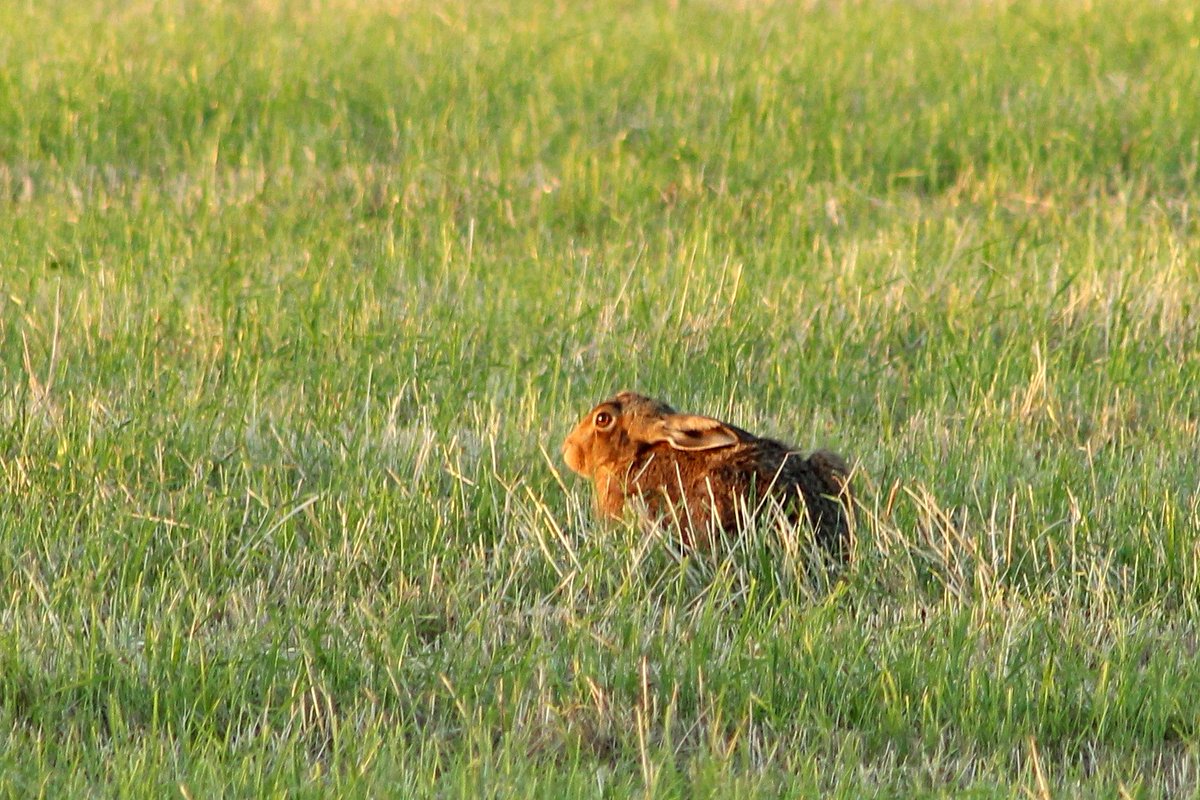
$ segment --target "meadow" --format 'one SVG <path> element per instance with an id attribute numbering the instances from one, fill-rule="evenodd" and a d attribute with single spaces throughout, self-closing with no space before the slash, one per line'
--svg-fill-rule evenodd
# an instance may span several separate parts
<path id="1" fill-rule="evenodd" d="M 570 0 L 15 1 L 0 5 L 0 794 L 41 797 L 1174 797 L 1200 793 L 1200 24 L 1194 4 L 1131 0 L 574 2 Z M 760 528 L 723 555 L 681 554 L 670 540 L 594 519 L 590 487 L 561 463 L 561 438 L 596 401 L 626 387 L 810 448 L 828 445 L 856 460 L 859 509 L 853 560 L 838 571 L 813 568 L 791 532 Z"/>

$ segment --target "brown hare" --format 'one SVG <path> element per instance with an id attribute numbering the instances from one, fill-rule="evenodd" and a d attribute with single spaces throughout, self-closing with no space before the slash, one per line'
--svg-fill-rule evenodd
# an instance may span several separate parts
<path id="1" fill-rule="evenodd" d="M 735 534 L 743 521 L 768 507 L 768 500 L 775 502 L 793 524 L 805 513 L 818 542 L 831 556 L 846 556 L 850 531 L 850 468 L 841 456 L 821 449 L 806 456 L 779 441 L 761 438 L 732 425 L 708 417 L 677 413 L 669 405 L 635 393 L 623 392 L 597 405 L 570 433 L 562 446 L 565 463 L 574 471 L 593 480 L 600 512 L 618 518 L 629 500 L 640 502 L 653 521 L 675 520 L 685 547 L 709 548 L 717 533 Z"/>

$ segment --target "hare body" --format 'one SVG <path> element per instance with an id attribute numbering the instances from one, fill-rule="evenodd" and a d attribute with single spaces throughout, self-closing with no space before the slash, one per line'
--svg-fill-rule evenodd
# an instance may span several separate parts
<path id="1" fill-rule="evenodd" d="M 563 446 L 564 460 L 572 470 L 593 480 L 600 512 L 619 517 L 630 500 L 641 503 L 651 519 L 676 521 L 686 546 L 707 547 L 717 532 L 735 533 L 744 521 L 765 509 L 770 501 L 777 503 L 791 522 L 806 514 L 818 542 L 832 553 L 842 554 L 849 537 L 849 468 L 844 459 L 832 452 L 819 450 L 806 457 L 782 442 L 760 437 L 714 418 L 676 413 L 669 405 L 631 392 L 623 392 L 597 405 L 569 434 Z"/>

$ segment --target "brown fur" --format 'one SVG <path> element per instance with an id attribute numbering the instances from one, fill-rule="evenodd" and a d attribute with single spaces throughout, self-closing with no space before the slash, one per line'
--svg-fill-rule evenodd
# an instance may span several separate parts
<path id="1" fill-rule="evenodd" d="M 767 498 L 778 503 L 792 522 L 798 522 L 801 513 L 806 513 L 818 541 L 832 553 L 843 554 L 849 536 L 850 470 L 844 459 L 830 451 L 818 450 L 807 457 L 779 441 L 762 438 L 709 417 L 679 414 L 668 405 L 631 392 L 623 392 L 597 405 L 564 440 L 563 457 L 570 469 L 594 481 L 599 511 L 609 516 L 620 517 L 628 500 L 639 499 L 653 520 L 676 519 L 685 545 L 707 547 L 716 531 L 734 533 L 746 516 L 762 512 Z"/>

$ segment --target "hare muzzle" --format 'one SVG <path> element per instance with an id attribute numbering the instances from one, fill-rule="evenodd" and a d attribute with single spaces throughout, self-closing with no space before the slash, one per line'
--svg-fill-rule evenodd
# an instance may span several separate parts
<path id="1" fill-rule="evenodd" d="M 562 447 L 562 455 L 565 462 L 571 470 L 586 477 L 591 473 L 587 468 L 583 433 L 578 426 L 565 440 Z"/>

